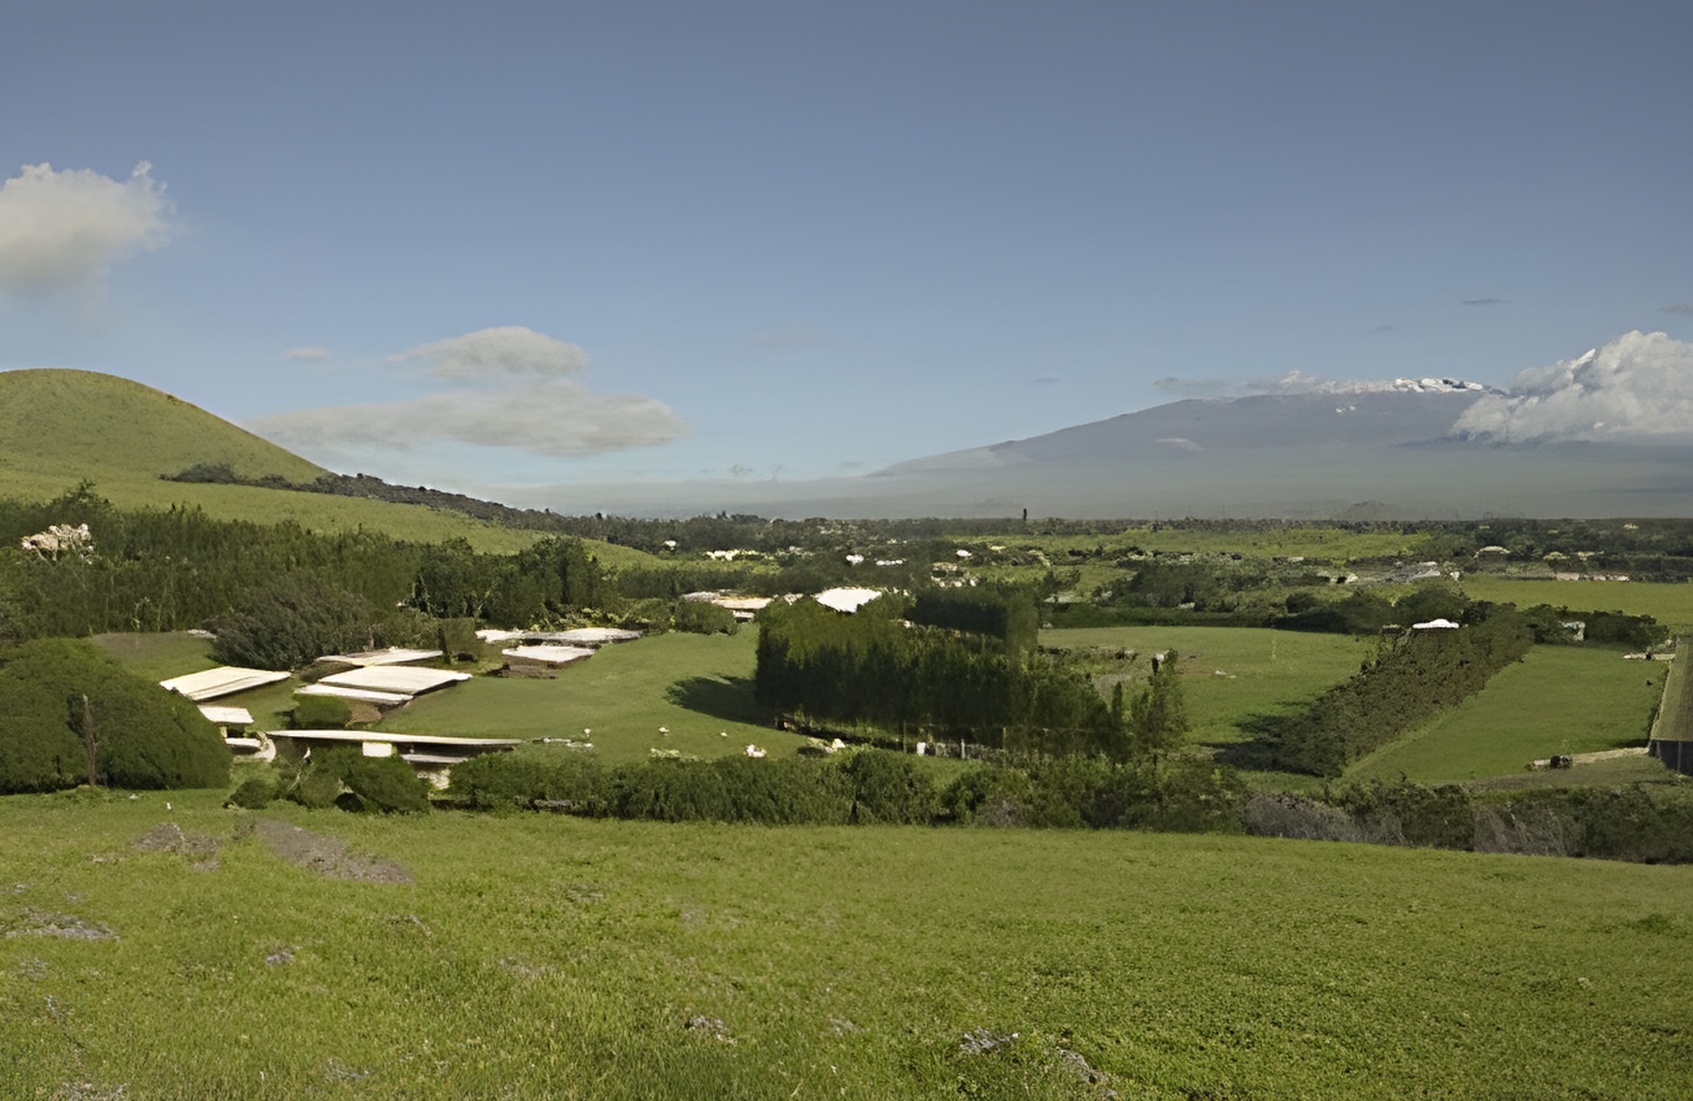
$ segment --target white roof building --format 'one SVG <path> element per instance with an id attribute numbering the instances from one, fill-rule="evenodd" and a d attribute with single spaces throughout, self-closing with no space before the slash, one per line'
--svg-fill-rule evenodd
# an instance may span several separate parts
<path id="1" fill-rule="evenodd" d="M 319 661 L 361 667 L 384 665 L 405 664 L 437 659 L 444 655 L 441 650 L 424 650 L 390 647 L 385 649 L 320 657 Z"/>
<path id="2" fill-rule="evenodd" d="M 210 722 L 221 727 L 237 726 L 242 727 L 250 726 L 254 721 L 249 709 L 210 705 L 200 705 L 199 710 Z"/>
<path id="3" fill-rule="evenodd" d="M 829 589 L 814 595 L 813 599 L 826 607 L 845 613 L 854 613 L 863 605 L 882 596 L 880 591 L 875 589 L 842 587 Z"/>
<path id="4" fill-rule="evenodd" d="M 566 665 L 593 656 L 594 650 L 582 647 L 542 644 L 523 646 L 502 650 L 502 655 L 510 659 L 556 666 Z"/>
<path id="5" fill-rule="evenodd" d="M 220 666 L 216 668 L 172 678 L 159 682 L 166 690 L 178 693 L 196 702 L 217 698 L 287 680 L 290 673 L 250 669 L 239 667 Z"/>
<path id="6" fill-rule="evenodd" d="M 350 688 L 409 695 L 416 695 L 470 679 L 470 674 L 460 672 L 405 666 L 375 666 L 355 669 L 323 678 L 317 684 L 340 688 Z"/>
<path id="7" fill-rule="evenodd" d="M 318 696 L 329 696 L 388 706 L 392 706 L 409 702 L 412 698 L 411 694 L 389 692 L 321 684 L 306 685 L 296 691 L 295 695 Z"/>

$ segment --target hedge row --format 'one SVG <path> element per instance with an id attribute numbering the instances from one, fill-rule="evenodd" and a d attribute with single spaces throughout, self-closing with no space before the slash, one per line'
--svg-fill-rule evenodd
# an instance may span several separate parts
<path id="1" fill-rule="evenodd" d="M 673 821 L 705 820 L 767 824 L 964 824 L 1214 831 L 1236 831 L 1246 791 L 1231 771 L 1194 760 L 1153 765 L 1112 763 L 1099 758 L 1058 758 L 1024 768 L 984 766 L 964 771 L 943 785 L 913 757 L 879 750 L 860 750 L 841 758 L 760 760 L 726 758 L 708 762 L 652 761 L 607 768 L 588 756 L 550 758 L 519 753 L 478 757 L 454 769 L 448 795 L 475 809 L 548 809 L 595 817 Z"/>

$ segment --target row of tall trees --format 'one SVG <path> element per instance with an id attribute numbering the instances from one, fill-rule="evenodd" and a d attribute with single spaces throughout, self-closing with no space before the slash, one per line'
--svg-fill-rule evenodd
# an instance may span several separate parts
<path id="1" fill-rule="evenodd" d="M 1462 628 L 1410 631 L 1384 639 L 1377 657 L 1364 663 L 1358 674 L 1324 692 L 1304 711 L 1291 716 L 1265 716 L 1250 724 L 1273 767 L 1331 777 L 1339 776 L 1347 765 L 1431 717 L 1480 691 L 1496 672 L 1523 657 L 1534 638 L 1528 622 L 1510 606 L 1470 605 Z"/>
<path id="2" fill-rule="evenodd" d="M 899 605 L 873 601 L 854 615 L 842 615 L 808 600 L 789 605 L 773 605 L 762 614 L 755 678 L 755 696 L 763 705 L 810 719 L 862 725 L 934 739 L 963 739 L 989 746 L 1055 755 L 1094 754 L 1123 760 L 1178 745 L 1187 728 L 1175 663 L 1168 660 L 1137 695 L 1126 697 L 1120 686 L 1109 704 L 1095 688 L 1090 677 L 1014 641 L 1001 640 L 992 632 L 971 632 L 906 622 Z M 985 611 L 978 618 L 991 626 L 995 617 Z M 1004 608 L 991 595 L 985 605 Z"/>

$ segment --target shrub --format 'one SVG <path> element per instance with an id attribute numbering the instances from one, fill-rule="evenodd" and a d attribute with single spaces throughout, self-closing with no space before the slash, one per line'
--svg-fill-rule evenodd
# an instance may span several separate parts
<path id="1" fill-rule="evenodd" d="M 22 645 L 5 656 L 0 673 L 0 792 L 56 790 L 86 782 L 88 773 L 83 730 L 90 725 L 96 745 L 95 772 L 100 781 L 114 786 L 145 789 L 223 786 L 229 782 L 230 754 L 214 726 L 190 703 L 135 675 L 85 640 L 41 639 Z"/>
<path id="2" fill-rule="evenodd" d="M 334 806 L 344 787 L 343 778 L 352 759 L 358 755 L 356 750 L 348 748 L 315 751 L 310 757 L 293 760 L 284 765 L 284 781 L 281 792 L 285 798 L 311 809 L 325 809 Z"/>
<path id="3" fill-rule="evenodd" d="M 734 634 L 739 626 L 733 614 L 727 609 L 706 601 L 695 601 L 683 600 L 676 603 L 673 616 L 675 630 L 692 633 L 707 634 L 719 633 Z"/>
<path id="4" fill-rule="evenodd" d="M 565 804 L 578 813 L 596 815 L 606 811 L 608 780 L 605 770 L 595 759 L 580 751 L 552 759 L 524 752 L 485 754 L 453 767 L 448 794 L 478 809 L 505 809 L 530 806 L 538 802 Z"/>
<path id="5" fill-rule="evenodd" d="M 866 749 L 854 753 L 845 764 L 844 771 L 852 786 L 851 820 L 858 823 L 929 823 L 940 809 L 940 800 L 928 773 L 922 770 L 912 757 L 880 750 Z"/>
<path id="6" fill-rule="evenodd" d="M 345 764 L 342 775 L 343 781 L 365 810 L 386 813 L 423 813 L 430 809 L 428 783 L 416 774 L 410 765 L 398 756 L 370 757 L 360 755 Z"/>
<path id="7" fill-rule="evenodd" d="M 228 805 L 250 810 L 258 810 L 266 808 L 276 796 L 275 784 L 268 777 L 254 776 L 244 781 L 236 788 L 227 801 Z"/>
<path id="8" fill-rule="evenodd" d="M 1033 798 L 1033 787 L 1027 773 L 1017 768 L 983 766 L 967 770 L 955 777 L 940 796 L 942 811 L 956 823 L 989 826 L 1019 826 L 1027 824 L 1029 808 Z"/>

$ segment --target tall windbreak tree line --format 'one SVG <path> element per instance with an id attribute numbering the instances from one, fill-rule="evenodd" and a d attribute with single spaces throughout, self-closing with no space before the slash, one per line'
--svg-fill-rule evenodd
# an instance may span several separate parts
<path id="1" fill-rule="evenodd" d="M 1006 637 L 905 620 L 903 605 L 884 597 L 847 616 L 810 601 L 773 605 L 761 616 L 754 689 L 760 704 L 806 719 L 869 727 L 919 738 L 955 740 L 1046 755 L 1101 755 L 1124 761 L 1179 745 L 1187 726 L 1173 654 L 1136 695 L 1126 698 L 1121 686 L 1108 703 L 1087 675 L 1025 645 L 1014 631 Z M 993 607 L 1001 598 L 989 596 L 980 612 L 968 613 L 962 600 L 949 601 L 946 618 L 994 626 Z"/>

